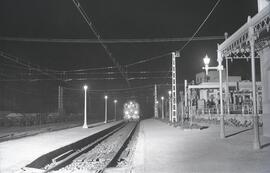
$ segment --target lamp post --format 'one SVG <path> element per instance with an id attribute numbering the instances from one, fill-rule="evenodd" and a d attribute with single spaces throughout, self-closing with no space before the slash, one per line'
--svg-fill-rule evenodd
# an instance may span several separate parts
<path id="1" fill-rule="evenodd" d="M 84 121 L 83 128 L 88 128 L 87 121 L 87 92 L 88 86 L 86 85 L 85 84 L 83 88 L 84 90 L 84 96 L 85 94 L 84 101 Z"/>
<path id="2" fill-rule="evenodd" d="M 104 96 L 105 102 L 105 119 L 104 123 L 107 123 L 107 102 L 108 96 L 106 95 Z"/>
<path id="3" fill-rule="evenodd" d="M 118 101 L 116 100 L 114 100 L 114 106 L 115 110 L 114 108 L 115 114 L 115 122 L 116 120 L 116 106 Z"/>
<path id="4" fill-rule="evenodd" d="M 171 94 L 172 94 L 171 90 L 168 91 L 169 97 L 169 121 L 173 120 L 172 119 L 172 107 Z"/>
<path id="5" fill-rule="evenodd" d="M 205 56 L 203 60 L 205 65 L 206 66 L 202 68 L 206 70 L 206 75 L 208 75 L 208 70 L 214 69 L 219 71 L 219 87 L 220 93 L 219 91 L 220 99 L 220 138 L 224 139 L 225 137 L 224 119 L 223 108 L 223 94 L 222 77 L 222 69 L 223 71 L 222 58 L 220 53 L 218 50 L 218 56 L 217 60 L 218 62 L 218 66 L 214 67 L 209 67 L 210 59 L 207 55 Z"/>
<path id="6" fill-rule="evenodd" d="M 163 96 L 161 97 L 162 103 L 162 119 L 164 119 L 164 97 Z"/>

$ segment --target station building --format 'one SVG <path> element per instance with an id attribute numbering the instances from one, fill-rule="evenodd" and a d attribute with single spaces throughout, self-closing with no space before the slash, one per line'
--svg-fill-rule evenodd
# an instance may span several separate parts
<path id="1" fill-rule="evenodd" d="M 196 82 L 192 85 L 188 85 L 188 99 L 191 103 L 191 107 L 196 108 L 196 113 L 203 113 L 208 112 L 211 108 L 211 112 L 218 113 L 219 105 L 219 71 L 209 71 L 208 75 L 204 72 L 196 73 Z M 224 104 L 225 109 L 225 113 L 240 114 L 252 114 L 252 82 L 248 80 L 242 80 L 241 76 L 228 76 L 228 93 L 226 93 L 225 69 L 222 74 L 223 74 L 223 102 L 226 103 L 225 100 L 228 96 L 228 104 Z M 258 113 L 262 113 L 262 86 L 261 82 L 256 82 L 257 86 L 257 107 Z M 211 102 L 211 106 L 209 106 L 209 102 Z"/>
<path id="2" fill-rule="evenodd" d="M 261 66 L 261 75 L 262 97 L 263 127 L 263 132 L 265 136 L 270 136 L 270 34 L 269 30 L 270 26 L 270 0 L 257 0 L 258 4 L 258 12 L 255 16 L 251 17 L 249 15 L 247 22 L 221 44 L 218 47 L 218 59 L 222 61 L 223 59 L 227 60 L 232 58 L 235 59 L 245 59 L 255 57 L 255 59 L 259 59 Z"/>

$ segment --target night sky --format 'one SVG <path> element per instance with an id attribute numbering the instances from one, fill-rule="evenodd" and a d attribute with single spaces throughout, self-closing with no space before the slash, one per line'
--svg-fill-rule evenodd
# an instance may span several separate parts
<path id="1" fill-rule="evenodd" d="M 216 2 L 215 0 L 191 1 L 193 0 L 132 0 L 117 0 L 113 1 L 103 0 L 79 0 L 82 6 L 93 23 L 96 29 L 103 39 L 129 39 L 174 38 L 191 37 L 198 27 L 206 17 Z M 79 38 L 88 39 L 96 39 L 93 33 L 88 26 L 71 0 L 0 0 L 0 37 L 46 38 L 65 38 L 74 39 Z M 0 50 L 21 58 L 31 63 L 40 65 L 43 68 L 62 70 L 78 69 L 92 67 L 90 68 L 113 66 L 112 62 L 100 44 L 70 43 L 49 43 L 6 41 L 0 40 Z M 223 36 L 225 31 L 232 34 L 247 21 L 248 14 L 252 16 L 257 13 L 257 0 L 222 0 L 205 24 L 196 36 Z M 181 56 L 177 61 L 178 75 L 177 79 L 179 84 L 183 83 L 184 78 L 190 80 L 195 79 L 195 74 L 201 71 L 203 64 L 202 59 L 206 53 L 212 58 L 211 65 L 216 65 L 216 55 L 217 43 L 222 43 L 223 40 L 216 40 L 212 41 L 193 41 L 181 52 Z M 125 65 L 173 51 L 182 47 L 185 42 L 163 42 L 161 43 L 136 43 L 106 44 L 113 55 L 121 65 Z M 137 71 L 168 71 L 171 63 L 170 57 L 168 56 L 163 58 L 134 66 L 127 69 L 128 72 Z M 243 61 L 230 62 L 230 75 L 241 75 L 245 79 L 250 79 L 250 62 Z M 105 80 L 106 85 L 99 81 L 77 81 L 77 84 L 88 83 L 95 83 L 94 88 L 119 88 L 126 87 L 125 80 Z M 131 80 L 131 86 L 139 86 L 157 83 L 166 83 L 170 80 L 162 79 L 138 80 Z M 7 67 L 0 65 L 1 73 L 9 73 Z M 158 76 L 166 77 L 168 73 L 163 73 Z M 4 61 L 0 59 L 0 64 Z M 153 76 L 156 74 L 147 74 Z"/>

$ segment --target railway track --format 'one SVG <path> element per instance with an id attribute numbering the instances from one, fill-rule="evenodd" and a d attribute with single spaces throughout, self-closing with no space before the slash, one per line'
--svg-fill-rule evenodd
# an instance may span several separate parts
<path id="1" fill-rule="evenodd" d="M 58 153 L 57 156 L 52 158 L 45 166 L 39 167 L 36 171 L 32 168 L 25 169 L 26 172 L 41 172 L 48 173 L 46 172 L 60 173 L 89 172 L 103 172 L 107 168 L 115 164 L 119 159 L 125 149 L 135 130 L 137 126 L 138 122 L 127 122 L 122 124 L 118 127 L 108 132 L 101 136 L 97 139 L 78 149 L 74 150 L 75 149 L 67 150 L 63 151 L 62 153 Z"/>

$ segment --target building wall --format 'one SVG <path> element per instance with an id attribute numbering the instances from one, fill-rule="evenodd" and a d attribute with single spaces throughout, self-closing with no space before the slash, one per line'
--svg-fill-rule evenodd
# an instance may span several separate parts
<path id="1" fill-rule="evenodd" d="M 208 75 L 207 77 L 205 72 L 201 72 L 196 74 L 196 84 L 199 84 L 205 82 L 219 82 L 219 72 L 215 70 L 216 71 L 210 71 L 209 70 Z M 236 82 L 241 81 L 241 76 L 229 76 L 228 80 L 230 81 L 228 82 Z M 224 69 L 222 72 L 223 83 L 224 82 L 226 81 L 226 74 Z"/>
<path id="2" fill-rule="evenodd" d="M 263 99 L 262 97 L 263 111 L 263 124 L 264 122 L 263 128 L 263 132 L 265 136 L 269 136 L 270 138 L 270 49 L 269 47 L 264 49 L 260 52 L 261 70 L 262 89 L 262 93 Z"/>

